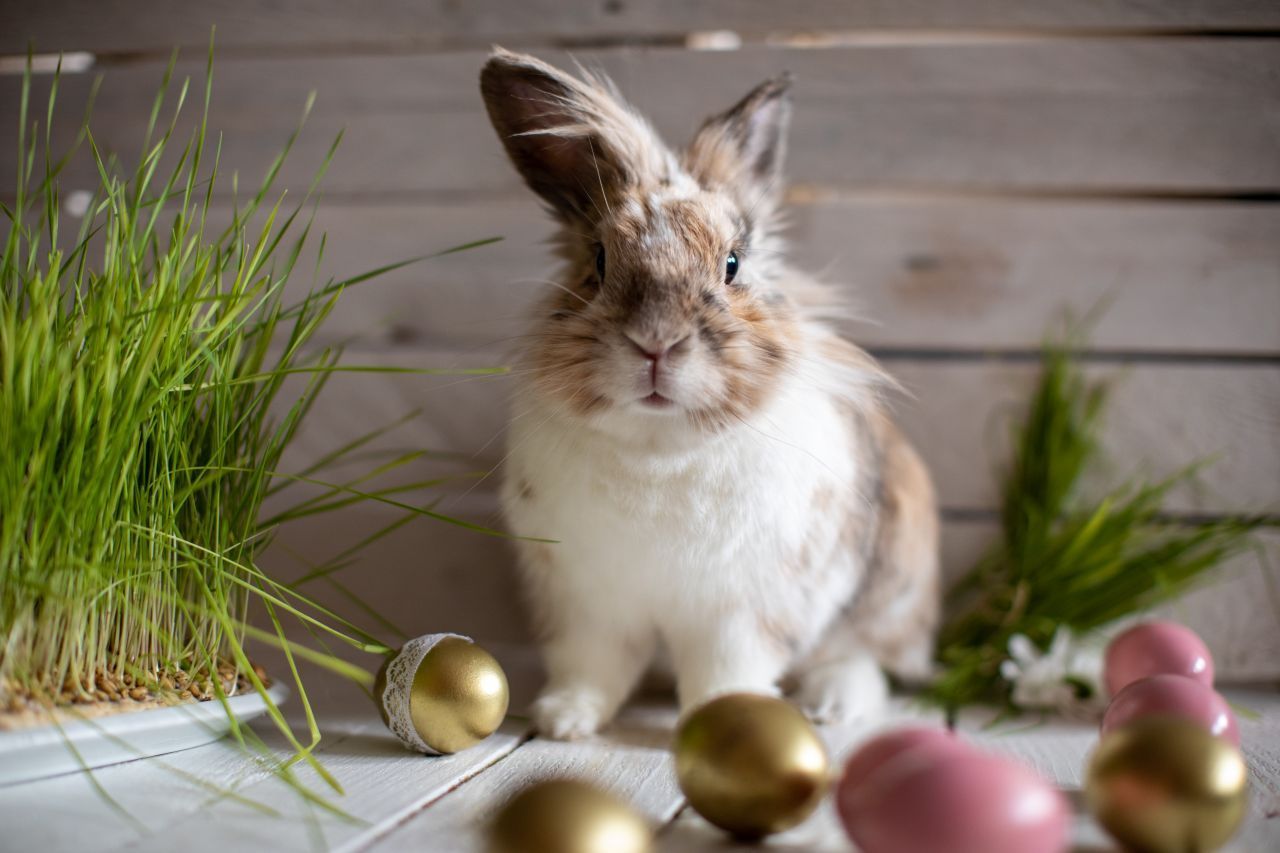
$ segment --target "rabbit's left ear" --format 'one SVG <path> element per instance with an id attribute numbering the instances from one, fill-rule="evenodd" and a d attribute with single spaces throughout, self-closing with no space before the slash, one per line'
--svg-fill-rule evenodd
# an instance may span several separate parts
<path id="1" fill-rule="evenodd" d="M 629 181 L 628 168 L 619 146 L 619 137 L 625 138 L 625 111 L 602 85 L 588 85 L 528 55 L 517 54 L 497 49 L 481 71 L 481 91 L 492 123 L 511 160 L 530 187 L 543 198 L 563 221 L 593 221 L 607 205 L 607 194 Z"/>
<path id="2" fill-rule="evenodd" d="M 708 119 L 696 134 L 685 153 L 685 165 L 705 185 L 733 190 L 736 186 L 756 194 L 766 191 L 776 194 L 783 163 L 790 110 L 789 90 L 792 80 L 788 72 L 759 85 L 728 111 Z"/>

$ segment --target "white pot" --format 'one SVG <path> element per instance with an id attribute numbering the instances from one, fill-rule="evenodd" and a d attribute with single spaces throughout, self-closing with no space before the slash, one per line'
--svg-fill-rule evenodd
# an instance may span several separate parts
<path id="1" fill-rule="evenodd" d="M 227 699 L 229 710 L 215 700 L 82 719 L 0 733 L 0 786 L 119 763 L 196 747 L 219 739 L 231 730 L 231 715 L 241 724 L 266 712 L 267 704 L 256 691 Z M 267 689 L 267 695 L 277 706 L 288 697 L 288 689 L 278 683 Z"/>

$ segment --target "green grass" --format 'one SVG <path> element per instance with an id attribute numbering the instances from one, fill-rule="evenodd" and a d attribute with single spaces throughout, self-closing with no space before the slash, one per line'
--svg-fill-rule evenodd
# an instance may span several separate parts
<path id="1" fill-rule="evenodd" d="M 422 456 L 404 453 L 345 483 L 325 483 L 322 471 L 364 449 L 379 433 L 360 438 L 299 472 L 279 472 L 279 462 L 330 376 L 339 371 L 380 369 L 339 364 L 340 352 L 314 342 L 344 291 L 409 260 L 342 281 L 324 281 L 297 303 L 285 300 L 285 283 L 304 273 L 304 257 L 322 264 L 324 239 L 311 234 L 312 193 L 288 208 L 273 185 L 296 132 L 253 194 L 233 204 L 229 224 L 214 226 L 221 140 L 206 126 L 212 81 L 212 49 L 198 126 L 183 139 L 176 129 L 191 86 L 172 82 L 172 62 L 154 106 L 136 167 L 127 170 L 101 155 L 86 117 L 76 146 L 64 155 L 51 150 L 58 78 L 43 111 L 32 110 L 30 71 L 22 90 L 19 179 L 13 202 L 1 211 L 9 228 L 0 259 L 0 686 L 0 709 L 14 696 L 34 697 L 45 704 L 92 696 L 96 677 L 105 674 L 155 686 L 165 673 L 211 671 L 229 660 L 259 691 L 265 688 L 249 662 L 249 638 L 282 648 L 311 727 L 311 743 L 293 737 L 276 707 L 270 712 L 304 758 L 319 737 L 295 663 L 300 657 L 363 681 L 370 675 L 327 651 L 333 642 L 385 654 L 386 644 L 267 573 L 257 561 L 278 523 L 364 501 L 379 501 L 404 514 L 461 523 L 396 497 L 425 483 L 378 488 L 366 482 Z M 75 157 L 91 158 L 99 176 L 97 192 L 76 234 L 63 231 L 59 175 Z M 318 637 L 316 648 L 285 640 L 290 619 Z M 262 518 L 266 498 L 295 492 L 297 502 Z M 266 630 L 246 624 L 250 606 L 262 608 Z M 312 574 L 320 578 L 342 566 L 337 562 Z"/>
<path id="2" fill-rule="evenodd" d="M 1014 456 L 1003 485 L 1000 540 L 950 592 L 953 613 L 940 635 L 939 654 L 945 672 L 928 692 L 930 698 L 952 709 L 976 702 L 1008 702 L 1009 686 L 998 675 L 1011 635 L 1024 634 L 1043 651 L 1060 625 L 1082 634 L 1174 597 L 1223 560 L 1250 547 L 1254 530 L 1275 522 L 1262 515 L 1191 521 L 1168 517 L 1161 509 L 1169 490 L 1193 476 L 1200 466 L 1194 465 L 1157 484 L 1133 480 L 1092 501 L 1079 494 L 1082 477 L 1098 463 L 1097 433 L 1107 388 L 1089 383 L 1065 347 L 1050 347 L 1045 354 L 1041 378 L 1014 441 Z"/>

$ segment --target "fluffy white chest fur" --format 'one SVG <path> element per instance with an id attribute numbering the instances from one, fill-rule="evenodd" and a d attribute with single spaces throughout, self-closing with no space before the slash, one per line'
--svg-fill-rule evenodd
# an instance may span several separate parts
<path id="1" fill-rule="evenodd" d="M 566 582 L 594 589 L 594 608 L 609 611 L 608 620 L 662 633 L 673 619 L 706 617 L 739 603 L 764 612 L 805 597 L 779 583 L 779 567 L 801 558 L 801 552 L 824 553 L 839 535 L 839 519 L 832 518 L 824 530 L 814 523 L 814 499 L 821 494 L 850 489 L 856 481 L 849 425 L 826 394 L 800 391 L 788 393 L 759 415 L 720 436 L 689 448 L 671 447 L 638 450 L 578 424 L 543 422 L 549 415 L 536 410 L 514 423 L 506 501 L 509 520 L 517 534 L 557 540 L 549 547 Z M 653 425 L 661 432 L 661 415 Z M 851 583 L 847 574 L 837 582 Z"/>
<path id="2" fill-rule="evenodd" d="M 503 497 L 510 526 L 517 535 L 555 540 L 552 544 L 525 543 L 526 586 L 547 639 L 549 657 L 602 657 L 601 669 L 612 666 L 623 695 L 660 643 L 676 666 L 682 700 L 695 703 L 705 696 L 740 688 L 761 689 L 761 675 L 735 670 L 760 668 L 766 686 L 816 643 L 855 590 L 863 572 L 857 558 L 840 546 L 842 508 L 869 497 L 851 493 L 859 478 L 850 420 L 828 393 L 800 386 L 789 389 L 751 419 L 715 437 L 685 447 L 663 438 L 663 416 L 649 416 L 639 446 L 558 416 L 527 399 L 528 410 L 514 422 Z M 690 661 L 699 656 L 720 665 L 691 668 Z M 601 703 L 601 714 L 622 697 L 611 696 Z M 722 666 L 732 658 L 749 662 L 746 667 Z"/>

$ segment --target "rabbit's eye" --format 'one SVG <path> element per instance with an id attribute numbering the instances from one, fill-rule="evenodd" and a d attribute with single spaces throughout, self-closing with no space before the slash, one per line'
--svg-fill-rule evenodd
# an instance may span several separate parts
<path id="1" fill-rule="evenodd" d="M 599 279 L 603 281 L 605 274 L 606 257 L 604 248 L 602 246 L 597 250 L 596 261 L 596 269 Z"/>
<path id="2" fill-rule="evenodd" d="M 736 276 L 740 264 L 736 252 L 730 252 L 726 258 L 725 267 L 725 284 L 731 284 Z"/>

